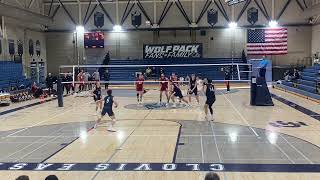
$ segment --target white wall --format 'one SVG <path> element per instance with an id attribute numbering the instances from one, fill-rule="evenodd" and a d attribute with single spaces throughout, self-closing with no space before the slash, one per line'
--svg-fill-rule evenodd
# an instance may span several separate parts
<path id="1" fill-rule="evenodd" d="M 142 58 L 142 50 L 143 44 L 154 43 L 187 43 L 194 42 L 203 44 L 203 49 L 204 57 L 240 57 L 242 50 L 246 48 L 246 28 L 241 28 L 234 31 L 226 28 L 228 23 L 219 11 L 218 22 L 214 29 L 206 29 L 206 36 L 200 36 L 200 31 L 198 30 L 191 36 L 189 30 L 161 31 L 159 33 L 150 31 L 131 31 L 120 33 L 113 33 L 107 30 L 112 29 L 112 25 L 105 15 L 105 25 L 100 29 L 105 32 L 105 49 L 88 49 L 85 51 L 86 55 L 86 63 L 93 64 L 101 63 L 107 51 L 111 52 L 111 58 L 118 59 L 125 59 L 129 57 L 132 59 Z M 303 25 L 308 23 L 308 19 L 303 16 L 303 12 L 298 6 L 295 0 L 291 2 L 287 9 L 283 14 L 279 21 L 281 25 L 286 24 L 297 24 L 294 26 L 288 26 L 288 54 L 283 56 L 274 56 L 269 58 L 273 60 L 273 65 L 292 65 L 305 63 L 311 55 L 312 43 L 312 27 Z M 54 24 L 48 28 L 53 32 L 46 33 L 47 38 L 48 56 L 49 67 L 51 72 L 56 72 L 59 64 L 77 64 L 74 59 L 73 32 L 76 27 L 61 7 L 54 18 Z M 188 27 L 187 23 L 174 4 L 160 26 L 161 28 L 178 27 Z M 153 21 L 157 22 L 165 5 L 166 1 L 158 2 L 155 10 L 152 2 L 150 3 L 141 1 L 145 9 Z M 182 3 L 190 19 L 197 19 L 203 6 L 206 1 L 195 1 L 195 17 L 192 16 L 192 2 L 182 2 Z M 283 8 L 287 0 L 275 0 L 275 6 L 274 15 L 272 15 L 272 3 L 265 3 L 267 9 L 271 18 L 275 19 Z M 242 8 L 244 3 L 234 6 L 234 17 L 232 14 L 232 5 L 231 7 L 223 3 L 231 21 L 236 19 Z M 77 23 L 83 21 L 79 19 L 78 5 L 65 3 L 65 6 Z M 116 24 L 116 4 L 107 2 L 104 6 Z M 255 25 L 268 26 L 268 21 L 259 9 L 259 20 Z M 89 31 L 98 29 L 94 25 L 93 14 L 84 28 Z M 247 17 L 247 10 L 238 21 L 238 26 L 248 26 Z M 123 29 L 132 29 L 130 14 L 123 25 Z M 208 26 L 206 12 L 198 25 L 202 27 Z M 119 19 L 120 19 L 127 3 L 119 3 Z M 84 16 L 88 4 L 81 6 L 82 17 Z M 146 19 L 142 14 L 142 22 L 141 29 L 149 27 L 144 23 Z M 252 1 L 248 8 L 254 7 L 258 8 L 256 4 Z M 218 10 L 215 4 L 211 4 L 208 9 L 212 8 Z M 102 9 L 98 6 L 94 13 L 98 11 L 103 13 Z M 49 5 L 45 5 L 45 12 L 49 9 Z M 136 6 L 132 11 L 140 11 Z M 156 16 L 154 20 L 154 9 L 156 12 Z M 55 3 L 53 10 L 58 6 Z M 93 6 L 91 6 L 90 12 Z"/>
<path id="2" fill-rule="evenodd" d="M 312 27 L 312 54 L 319 53 L 320 53 L 320 24 L 317 25 Z"/>
<path id="3" fill-rule="evenodd" d="M 14 40 L 15 46 L 15 52 L 17 55 L 18 49 L 17 41 L 20 40 L 23 42 L 23 52 L 22 61 L 24 68 L 25 73 L 27 73 L 27 75 L 30 75 L 30 62 L 35 61 L 41 61 L 46 62 L 47 60 L 46 44 L 45 37 L 45 33 L 41 32 L 39 28 L 39 30 L 34 29 L 30 29 L 30 27 L 26 27 L 21 24 L 22 23 L 15 24 L 16 21 L 9 18 L 5 18 L 5 25 L 6 33 L 2 39 L 1 37 L 2 48 L 2 52 L 0 55 L 0 61 L 9 60 L 13 60 L 13 58 L 9 54 L 8 40 Z M 34 51 L 35 49 L 35 43 L 38 39 L 40 41 L 41 49 L 41 54 L 38 58 L 35 52 L 33 57 L 32 58 L 29 54 L 29 39 L 32 39 L 34 42 Z M 33 28 L 38 28 L 38 26 L 33 26 Z"/>

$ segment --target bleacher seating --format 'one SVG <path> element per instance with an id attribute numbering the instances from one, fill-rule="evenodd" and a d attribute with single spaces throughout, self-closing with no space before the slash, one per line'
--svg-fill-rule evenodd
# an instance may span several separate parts
<path id="1" fill-rule="evenodd" d="M 18 87 L 22 85 L 23 85 L 26 87 L 31 85 L 31 84 L 30 80 L 26 79 L 26 78 L 23 74 L 23 68 L 21 63 L 16 63 L 12 61 L 0 61 L 0 89 L 8 91 L 10 90 L 10 87 Z"/>
<path id="2" fill-rule="evenodd" d="M 152 60 L 111 60 L 109 65 L 160 65 L 181 64 L 215 64 L 238 63 L 242 63 L 241 58 L 237 58 L 233 59 L 229 58 L 210 58 L 206 59 L 187 59 L 161 60 L 156 59 Z M 224 80 L 224 72 L 220 71 L 222 66 L 198 66 L 200 67 L 193 66 L 188 67 L 164 67 L 165 74 L 168 76 L 173 72 L 177 73 L 180 76 L 185 77 L 191 74 L 197 74 L 211 79 L 218 80 Z M 135 80 L 135 72 L 144 72 L 147 67 L 122 67 L 118 68 L 109 68 L 110 78 L 111 81 L 122 81 Z M 247 79 L 247 72 L 240 75 L 242 79 Z M 239 78 L 236 71 L 233 73 L 234 79 Z M 239 68 L 242 71 L 246 69 L 245 65 Z M 160 67 L 156 67 L 156 71 L 159 71 Z M 159 74 L 156 72 L 157 76 Z M 152 66 L 149 67 L 152 68 Z"/>
<path id="3" fill-rule="evenodd" d="M 279 87 L 286 90 L 306 96 L 316 99 L 320 99 L 320 95 L 318 93 L 317 95 L 316 82 L 319 77 L 320 79 L 320 75 L 319 73 L 320 69 L 320 65 L 315 65 L 315 66 L 304 69 L 301 74 L 301 78 L 296 81 L 298 82 L 295 83 L 291 82 L 283 81 L 281 85 L 276 85 Z"/>

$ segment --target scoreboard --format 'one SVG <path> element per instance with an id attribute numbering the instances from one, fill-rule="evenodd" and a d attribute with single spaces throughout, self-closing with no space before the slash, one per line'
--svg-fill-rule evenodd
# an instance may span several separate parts
<path id="1" fill-rule="evenodd" d="M 102 32 L 92 32 L 88 33 L 85 33 L 84 36 L 84 44 L 85 48 L 104 48 L 104 33 Z"/>

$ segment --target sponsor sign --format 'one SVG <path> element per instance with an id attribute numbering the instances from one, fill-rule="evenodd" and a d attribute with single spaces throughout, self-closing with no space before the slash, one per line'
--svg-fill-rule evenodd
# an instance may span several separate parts
<path id="1" fill-rule="evenodd" d="M 202 58 L 202 44 L 196 43 L 198 44 L 168 44 L 148 45 L 144 45 L 143 54 L 143 58 L 146 59 L 163 59 L 186 58 Z"/>

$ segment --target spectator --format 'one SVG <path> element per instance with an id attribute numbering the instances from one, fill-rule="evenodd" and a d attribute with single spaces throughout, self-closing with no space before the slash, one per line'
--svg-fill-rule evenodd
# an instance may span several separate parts
<path id="1" fill-rule="evenodd" d="M 317 54 L 314 54 L 314 62 L 313 60 L 314 64 L 319 64 L 319 58 Z"/>
<path id="2" fill-rule="evenodd" d="M 48 73 L 48 75 L 46 79 L 46 85 L 48 89 L 49 93 L 50 96 L 53 92 L 53 90 L 54 78 L 51 73 Z"/>
<path id="3" fill-rule="evenodd" d="M 70 83 L 71 82 L 73 82 L 73 74 L 70 72 L 68 72 L 67 78 L 67 82 L 68 82 L 71 84 L 66 84 L 68 85 L 67 88 L 67 94 L 69 94 L 72 87 L 72 91 L 74 91 L 74 85 Z"/>
<path id="4" fill-rule="evenodd" d="M 300 73 L 295 67 L 293 75 L 293 79 L 294 81 L 300 78 Z"/>
<path id="5" fill-rule="evenodd" d="M 295 87 L 299 86 L 298 85 L 297 83 L 299 82 L 297 81 L 300 77 L 300 73 L 299 72 L 295 67 L 292 79 L 293 85 Z"/>
<path id="6" fill-rule="evenodd" d="M 46 177 L 45 180 L 58 180 L 58 177 L 54 175 L 50 175 Z"/>
<path id="7" fill-rule="evenodd" d="M 86 70 L 84 73 L 85 90 L 89 90 L 90 89 L 89 80 L 91 76 Z"/>
<path id="8" fill-rule="evenodd" d="M 92 75 L 94 81 L 100 81 L 100 74 L 98 69 L 96 69 L 96 70 Z"/>
<path id="9" fill-rule="evenodd" d="M 225 83 L 227 88 L 227 92 L 231 91 L 230 90 L 230 83 L 232 72 L 231 73 L 231 68 L 228 66 L 225 67 L 221 69 L 224 71 L 225 79 Z"/>
<path id="10" fill-rule="evenodd" d="M 163 74 L 165 74 L 165 72 L 163 68 L 160 68 L 160 75 Z"/>
<path id="11" fill-rule="evenodd" d="M 43 93 L 42 89 L 37 86 L 36 82 L 35 81 L 32 85 L 31 90 L 32 93 L 35 98 L 39 98 Z"/>
<path id="12" fill-rule="evenodd" d="M 184 78 L 186 79 L 184 80 L 189 82 L 190 80 L 190 76 L 188 75 Z"/>
<path id="13" fill-rule="evenodd" d="M 289 70 L 286 70 L 284 74 L 284 80 L 287 81 L 291 81 L 291 77 L 290 72 Z"/>
<path id="14" fill-rule="evenodd" d="M 29 177 L 25 175 L 21 175 L 23 176 L 19 176 L 18 178 L 15 179 L 18 180 L 29 180 Z"/>
<path id="15" fill-rule="evenodd" d="M 152 70 L 152 77 L 155 78 L 156 76 L 156 71 L 157 73 L 156 67 L 153 67 Z"/>
<path id="16" fill-rule="evenodd" d="M 67 92 L 68 92 L 68 85 L 70 84 L 62 83 L 62 87 L 64 87 L 62 88 L 64 92 L 64 88 L 66 91 Z M 62 78 L 62 82 L 68 82 L 67 75 L 66 73 L 65 73 Z M 67 94 L 68 94 L 69 93 L 67 93 Z"/>
<path id="17" fill-rule="evenodd" d="M 205 177 L 205 180 L 220 180 L 219 176 L 218 175 L 218 174 L 211 172 L 209 173 L 207 173 Z"/>
<path id="18" fill-rule="evenodd" d="M 180 85 L 184 86 L 185 85 L 184 81 L 184 77 L 181 76 L 179 79 L 180 83 Z"/>
<path id="19" fill-rule="evenodd" d="M 109 83 L 108 81 L 110 81 L 110 75 L 108 70 L 106 70 L 104 74 L 104 80 L 108 82 L 105 83 L 105 89 L 108 89 Z"/>
<path id="20" fill-rule="evenodd" d="M 148 77 L 148 78 L 152 76 L 152 69 L 151 71 L 150 67 L 148 67 L 145 72 L 147 77 Z"/>

